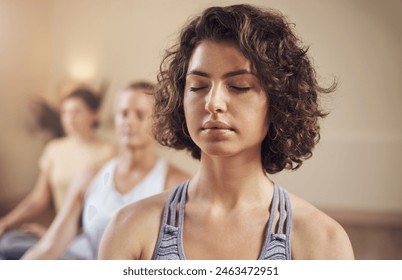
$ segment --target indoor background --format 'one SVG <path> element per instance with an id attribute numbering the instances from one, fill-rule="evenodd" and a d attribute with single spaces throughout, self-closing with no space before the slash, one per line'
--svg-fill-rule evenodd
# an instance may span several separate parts
<path id="1" fill-rule="evenodd" d="M 280 10 L 296 25 L 295 29 L 305 44 L 310 46 L 310 52 L 322 85 L 329 85 L 335 77 L 339 84 L 338 90 L 330 97 L 322 101 L 323 106 L 332 113 L 322 122 L 321 140 L 310 159 L 296 172 L 283 172 L 272 177 L 280 184 L 325 211 L 341 223 L 349 233 L 357 259 L 402 259 L 402 176 L 400 161 L 402 157 L 402 5 L 401 0 L 345 0 L 339 1 L 255 0 L 248 3 Z M 209 6 L 237 4 L 245 1 L 131 0 L 0 0 L 0 216 L 12 208 L 33 186 L 39 171 L 37 161 L 47 140 L 46 136 L 35 131 L 32 112 L 28 108 L 33 97 L 41 96 L 56 104 L 60 90 L 73 81 L 83 81 L 97 86 L 108 85 L 102 110 L 102 125 L 99 132 L 102 137 L 113 139 L 113 99 L 116 92 L 133 80 L 146 79 L 154 81 L 164 50 L 174 42 L 182 25 L 190 18 Z M 180 167 L 193 173 L 198 164 L 185 153 L 162 148 L 159 152 Z"/>

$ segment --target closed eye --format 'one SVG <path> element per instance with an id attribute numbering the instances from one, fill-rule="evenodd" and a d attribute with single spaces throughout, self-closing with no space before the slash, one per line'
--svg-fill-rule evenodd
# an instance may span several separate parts
<path id="1" fill-rule="evenodd" d="M 237 92 L 245 92 L 251 89 L 251 87 L 242 87 L 234 86 L 230 86 L 231 89 Z"/>
<path id="2" fill-rule="evenodd" d="M 190 90 L 192 92 L 196 92 L 207 88 L 208 87 L 190 87 L 189 91 Z"/>

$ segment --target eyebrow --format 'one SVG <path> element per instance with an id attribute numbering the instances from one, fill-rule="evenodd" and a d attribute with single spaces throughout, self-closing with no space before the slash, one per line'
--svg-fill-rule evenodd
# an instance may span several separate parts
<path id="1" fill-rule="evenodd" d="M 249 74 L 254 75 L 256 74 L 248 70 L 244 69 L 241 70 L 238 70 L 229 72 L 224 74 L 223 77 L 223 78 L 227 78 L 239 75 Z M 196 70 L 192 70 L 187 73 L 187 77 L 189 75 L 195 75 L 204 77 L 208 77 L 209 79 L 210 75 L 208 73 Z"/>

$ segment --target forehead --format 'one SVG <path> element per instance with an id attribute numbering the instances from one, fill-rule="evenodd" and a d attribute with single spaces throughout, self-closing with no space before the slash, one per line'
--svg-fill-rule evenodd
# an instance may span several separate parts
<path id="1" fill-rule="evenodd" d="M 142 110 L 152 110 L 153 106 L 153 96 L 146 93 L 142 90 L 138 89 L 135 90 L 131 89 L 127 89 L 122 91 L 117 95 L 117 101 L 116 99 L 117 107 L 117 108 L 121 109 L 122 108 L 128 108 Z"/>
<path id="2" fill-rule="evenodd" d="M 251 72 L 252 68 L 251 62 L 246 58 L 236 44 L 229 42 L 216 42 L 204 40 L 195 48 L 189 61 L 188 72 L 194 70 L 201 71 L 213 74 L 223 74 L 221 73 L 241 70 L 247 70 Z"/>
<path id="3" fill-rule="evenodd" d="M 78 97 L 68 97 L 62 102 L 61 107 L 64 109 L 84 108 L 88 108 L 87 103 L 86 105 L 85 101 Z"/>

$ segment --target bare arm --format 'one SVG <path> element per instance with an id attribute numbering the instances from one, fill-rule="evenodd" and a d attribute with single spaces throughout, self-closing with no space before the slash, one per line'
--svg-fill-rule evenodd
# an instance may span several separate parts
<path id="1" fill-rule="evenodd" d="M 39 176 L 35 186 L 33 190 L 10 212 L 7 215 L 0 219 L 0 235 L 2 235 L 6 230 L 16 226 L 30 218 L 35 216 L 41 213 L 50 206 L 51 198 L 51 191 L 47 173 L 42 171 Z"/>
<path id="2" fill-rule="evenodd" d="M 84 201 L 85 194 L 95 173 L 92 171 L 83 174 L 74 180 L 71 185 L 64 204 L 48 230 L 41 240 L 26 253 L 23 257 L 23 259 L 58 259 L 64 252 L 76 236 L 79 229 L 79 223 Z"/>
<path id="3" fill-rule="evenodd" d="M 354 259 L 353 249 L 346 233 L 339 225 L 335 226 L 333 225 L 326 228 L 321 228 L 321 232 L 317 231 L 311 235 L 305 237 L 305 244 L 309 247 L 304 248 L 304 252 L 296 254 L 298 259 L 311 260 L 350 260 Z"/>
<path id="4" fill-rule="evenodd" d="M 121 260 L 139 260 L 141 253 L 141 246 L 139 240 L 128 237 L 134 233 L 130 229 L 131 227 L 126 224 L 129 219 L 129 210 L 124 209 L 118 212 L 114 219 L 108 225 L 102 238 L 98 254 L 98 259 Z"/>
<path id="5" fill-rule="evenodd" d="M 98 259 L 137 260 L 151 259 L 158 235 L 160 227 L 164 205 L 170 193 L 169 191 L 137 202 L 129 205 L 120 210 L 109 224 L 102 238 L 98 255 Z"/>
<path id="6" fill-rule="evenodd" d="M 315 260 L 341 260 L 354 259 L 353 250 L 348 236 L 340 224 L 322 212 L 308 204 L 304 202 L 301 206 L 294 209 L 292 233 L 292 256 L 294 259 Z"/>

